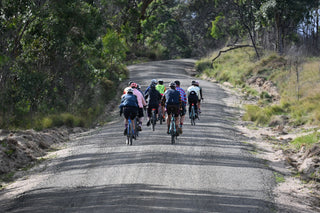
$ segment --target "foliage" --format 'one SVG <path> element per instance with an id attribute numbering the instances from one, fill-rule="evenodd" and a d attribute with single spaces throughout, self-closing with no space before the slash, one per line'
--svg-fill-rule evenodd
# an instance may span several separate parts
<path id="1" fill-rule="evenodd" d="M 89 107 L 104 104 L 110 97 L 105 90 L 111 88 L 103 86 L 106 78 L 116 84 L 120 78 L 126 78 L 126 72 L 123 65 L 127 49 L 123 40 L 112 30 L 106 30 L 100 9 L 95 3 L 79 0 L 69 0 L 67 1 L 19 1 L 16 5 L 7 0 L 2 2 L 0 23 L 1 29 L 1 56 L 0 97 L 2 101 L 0 107 L 0 127 L 9 127 L 13 126 L 27 128 L 31 125 L 29 120 L 35 120 L 30 118 L 40 116 L 44 114 L 53 114 L 63 112 L 78 114 Z M 70 120 L 69 125 L 75 125 Z"/>
<path id="2" fill-rule="evenodd" d="M 300 149 L 302 146 L 306 146 L 307 148 L 311 148 L 314 144 L 319 142 L 320 137 L 320 133 L 316 131 L 310 134 L 298 137 L 293 140 L 290 144 L 296 148 L 296 149 Z"/>
<path id="3" fill-rule="evenodd" d="M 285 111 L 281 106 L 275 105 L 264 107 L 263 108 L 257 105 L 246 105 L 245 108 L 245 113 L 243 117 L 243 120 L 249 121 L 253 121 L 254 122 L 258 125 L 264 125 L 268 124 L 273 116 L 281 114 Z"/>
<path id="4" fill-rule="evenodd" d="M 274 67 L 261 64 L 261 69 L 255 66 L 253 59 L 261 55 L 261 48 L 274 50 L 283 53 L 294 45 L 302 52 L 305 40 L 314 54 L 319 54 L 319 27 L 318 14 L 319 2 L 310 0 L 297 1 L 289 0 L 282 1 L 278 0 L 217 0 L 213 1 L 203 0 L 192 1 L 150 0 L 134 0 L 130 1 L 118 0 L 84 1 L 86 0 L 19 1 L 3 0 L 0 4 L 0 100 L 0 127 L 30 127 L 37 117 L 66 112 L 76 116 L 92 116 L 87 113 L 91 109 L 97 114 L 111 97 L 120 79 L 126 78 L 128 74 L 124 64 L 132 63 L 125 60 L 152 60 L 202 56 L 226 44 L 231 45 L 249 41 L 256 51 L 246 50 L 249 56 L 249 63 L 243 63 L 240 54 L 227 66 L 223 63 L 234 57 L 227 54 L 214 64 L 214 69 L 199 65 L 199 69 L 204 69 L 208 76 L 212 75 L 222 81 L 228 80 L 240 87 L 250 74 L 258 73 L 268 76 L 278 82 L 284 92 L 287 87 L 279 81 L 295 77 L 286 72 L 286 65 L 274 72 Z M 302 99 L 306 94 L 297 94 Z M 291 96 L 292 90 L 285 97 Z M 270 60 L 269 65 L 276 61 Z"/>

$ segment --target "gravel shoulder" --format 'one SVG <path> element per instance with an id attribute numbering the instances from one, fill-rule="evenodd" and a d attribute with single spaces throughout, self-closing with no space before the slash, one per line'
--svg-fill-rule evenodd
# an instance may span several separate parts
<path id="1" fill-rule="evenodd" d="M 289 133 L 283 134 L 274 128 L 268 127 L 253 127 L 253 123 L 249 122 L 243 122 L 239 117 L 236 127 L 246 138 L 245 143 L 251 144 L 253 148 L 252 153 L 261 159 L 265 160 L 270 168 L 273 170 L 277 184 L 273 191 L 278 212 L 298 213 L 303 212 L 309 213 L 320 212 L 320 187 L 318 182 L 312 182 L 314 181 L 307 182 L 301 179 L 297 174 L 297 168 L 288 163 L 288 154 L 283 152 L 279 145 L 282 141 L 291 140 L 302 135 L 307 134 L 297 128 L 296 133 Z M 231 85 L 225 84 L 227 85 L 220 85 L 226 92 L 230 94 L 227 103 L 229 106 L 240 107 L 240 115 L 242 106 L 247 103 L 242 97 L 242 95 L 234 90 Z M 267 140 L 272 138 L 274 142 Z"/>

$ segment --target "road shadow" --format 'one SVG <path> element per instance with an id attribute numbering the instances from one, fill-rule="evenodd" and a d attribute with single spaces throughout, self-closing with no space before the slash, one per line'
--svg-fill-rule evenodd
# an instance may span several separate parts
<path id="1" fill-rule="evenodd" d="M 6 212 L 20 212 L 45 213 L 70 212 L 113 212 L 156 212 L 184 213 L 197 212 L 230 212 L 234 213 L 247 212 L 254 213 L 273 212 L 274 208 L 272 203 L 249 196 L 236 191 L 229 193 L 224 193 L 222 188 L 218 191 L 197 190 L 187 189 L 169 188 L 164 186 L 145 184 L 121 184 L 119 185 L 114 185 L 91 187 L 82 187 L 69 189 L 49 188 L 44 188 L 32 191 L 29 191 L 22 195 L 9 205 L 2 206 L 2 210 Z"/>

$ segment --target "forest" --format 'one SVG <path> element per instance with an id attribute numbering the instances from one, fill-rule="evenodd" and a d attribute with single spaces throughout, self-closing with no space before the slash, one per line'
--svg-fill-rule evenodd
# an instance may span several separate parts
<path id="1" fill-rule="evenodd" d="M 256 58 L 260 58 L 265 50 L 274 51 L 281 55 L 319 56 L 320 40 L 319 28 L 320 1 L 312 0 L 116 0 L 1 0 L 0 6 L 0 128 L 43 128 L 67 124 L 71 126 L 88 126 L 104 109 L 106 104 L 115 94 L 119 83 L 129 76 L 125 66 L 138 60 L 158 60 L 179 58 L 202 57 L 223 47 L 238 48 L 242 46 L 251 46 L 255 51 Z M 49 115 L 51 119 L 44 119 Z"/>

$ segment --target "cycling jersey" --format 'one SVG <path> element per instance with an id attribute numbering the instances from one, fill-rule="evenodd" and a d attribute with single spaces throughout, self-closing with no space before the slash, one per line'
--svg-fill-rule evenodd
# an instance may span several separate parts
<path id="1" fill-rule="evenodd" d="M 180 87 L 179 88 L 177 85 L 176 90 L 179 91 L 181 99 L 183 106 L 186 106 L 187 100 L 185 91 Z"/>
<path id="2" fill-rule="evenodd" d="M 127 94 L 123 96 L 121 101 L 121 105 L 120 103 L 119 108 L 123 109 L 121 108 L 125 107 L 134 107 L 138 108 L 138 104 L 137 97 L 133 94 Z"/>
<path id="3" fill-rule="evenodd" d="M 159 92 L 154 88 L 151 88 L 148 92 L 146 96 L 146 97 L 148 104 L 149 107 L 158 107 L 159 105 L 160 99 L 161 101 L 161 96 Z"/>
<path id="4" fill-rule="evenodd" d="M 139 91 L 139 90 L 134 88 L 133 90 L 133 94 L 137 96 L 137 97 L 139 108 L 144 108 L 142 107 L 146 106 L 146 104 L 145 100 L 143 96 Z"/>
<path id="5" fill-rule="evenodd" d="M 187 93 L 188 99 L 190 94 L 192 91 L 194 91 L 198 98 L 199 101 L 201 98 L 200 92 L 200 88 L 196 86 L 193 85 L 191 86 L 187 89 Z"/>
<path id="6" fill-rule="evenodd" d="M 166 90 L 165 86 L 160 84 L 159 84 L 157 85 L 156 86 L 156 90 L 159 91 L 159 92 L 162 96 Z"/>
<path id="7" fill-rule="evenodd" d="M 178 91 L 174 89 L 171 89 L 167 90 L 164 94 L 163 99 L 164 97 L 166 106 L 169 105 L 179 105 L 181 104 L 181 100 L 179 91 Z"/>

